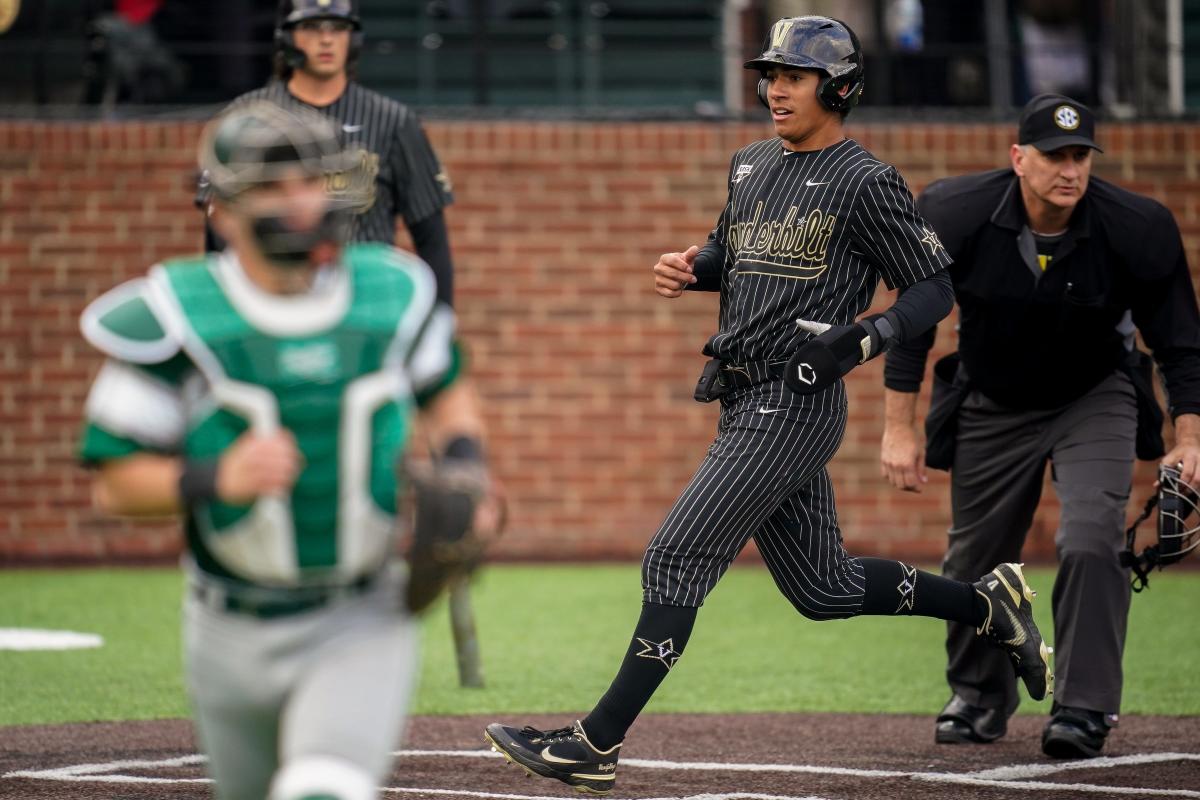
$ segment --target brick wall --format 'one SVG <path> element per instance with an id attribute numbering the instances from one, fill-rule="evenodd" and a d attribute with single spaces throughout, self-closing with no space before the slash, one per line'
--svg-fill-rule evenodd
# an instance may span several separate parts
<path id="1" fill-rule="evenodd" d="M 520 558 L 636 557 L 703 453 L 713 433 L 716 411 L 689 399 L 704 342 L 715 324 L 716 296 L 696 295 L 669 302 L 652 294 L 649 268 L 659 253 L 702 241 L 720 208 L 729 154 L 740 145 L 768 133 L 763 126 L 738 124 L 435 124 L 428 131 L 455 180 L 458 202 L 450 212 L 462 322 L 488 409 L 496 464 L 511 497 L 513 516 L 502 554 Z M 98 359 L 77 334 L 77 316 L 90 299 L 162 258 L 196 249 L 201 219 L 191 206 L 192 154 L 198 128 L 186 123 L 58 124 L 0 123 L 0 561 L 154 558 L 178 552 L 179 538 L 169 523 L 132 524 L 101 518 L 89 508 L 87 475 L 72 462 L 82 403 Z M 851 378 L 851 428 L 832 467 L 845 537 L 852 551 L 936 559 L 948 521 L 947 476 L 936 472 L 923 495 L 900 494 L 882 484 L 877 465 L 882 399 L 880 363 L 873 363 Z M 1170 204 L 1183 229 L 1193 267 L 1200 266 L 1200 127 L 1114 124 L 1103 131 L 1107 148 L 1097 172 Z M 915 190 L 935 177 L 1000 165 L 1006 158 L 1010 129 L 983 125 L 851 126 L 851 135 L 900 169 Z M 1056 522 L 1054 503 L 1048 499 L 1030 537 L 1034 555 L 1049 556 Z M 1143 465 L 1135 499 L 1145 498 L 1150 474 Z M 937 349 L 946 350 L 953 336 L 944 322 Z"/>

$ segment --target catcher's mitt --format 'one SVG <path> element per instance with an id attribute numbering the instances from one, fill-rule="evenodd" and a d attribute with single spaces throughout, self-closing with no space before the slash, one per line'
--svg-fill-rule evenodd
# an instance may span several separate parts
<path id="1" fill-rule="evenodd" d="M 1148 576 L 1154 567 L 1160 568 L 1177 562 L 1200 545 L 1200 498 L 1195 491 L 1181 480 L 1179 468 L 1162 465 L 1159 469 L 1158 490 L 1147 502 L 1141 514 L 1126 531 L 1127 547 L 1120 555 L 1121 564 L 1130 568 L 1134 574 L 1132 584 L 1133 590 L 1139 592 L 1148 586 Z M 1156 506 L 1158 507 L 1157 542 L 1146 547 L 1140 555 L 1135 552 L 1136 530 L 1139 524 L 1150 516 Z"/>
<path id="2" fill-rule="evenodd" d="M 460 459 L 443 459 L 438 461 L 405 464 L 404 474 L 409 484 L 415 512 L 412 522 L 412 533 L 406 557 L 409 569 L 404 600 L 409 612 L 419 613 L 431 605 L 448 583 L 457 577 L 470 574 L 481 562 L 485 547 L 473 530 L 474 513 L 487 494 L 488 482 L 486 470 L 482 463 Z"/>

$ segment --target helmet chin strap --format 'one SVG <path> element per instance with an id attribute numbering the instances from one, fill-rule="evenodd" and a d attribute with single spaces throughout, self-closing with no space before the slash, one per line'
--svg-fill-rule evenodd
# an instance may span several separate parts
<path id="1" fill-rule="evenodd" d="M 287 268 L 299 268 L 313 265 L 326 259 L 322 257 L 329 250 L 324 245 L 339 247 L 347 240 L 352 213 L 349 209 L 330 207 L 314 227 L 304 230 L 297 230 L 287 225 L 284 217 L 280 215 L 267 215 L 254 217 L 251 222 L 251 233 L 255 243 L 265 257 L 274 264 Z"/>

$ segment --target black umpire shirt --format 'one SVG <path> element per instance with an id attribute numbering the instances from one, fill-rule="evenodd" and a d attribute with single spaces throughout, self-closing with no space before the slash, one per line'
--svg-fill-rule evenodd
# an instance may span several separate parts
<path id="1" fill-rule="evenodd" d="M 1119 327 L 1129 313 L 1165 377 L 1171 415 L 1200 412 L 1200 316 L 1178 227 L 1169 210 L 1159 203 L 1094 177 L 1071 217 L 1067 233 L 1047 252 L 1047 241 L 1037 242 L 1028 226 L 1017 177 L 1010 168 L 946 179 L 931 184 L 917 202 L 922 215 L 933 225 L 954 262 L 949 269 L 960 311 L 959 354 L 970 384 L 998 404 L 1015 409 L 1054 409 L 1076 400 L 1124 364 L 1128 351 L 1128 328 Z M 901 392 L 917 392 L 937 330 L 895 347 L 887 356 L 885 386 Z"/>

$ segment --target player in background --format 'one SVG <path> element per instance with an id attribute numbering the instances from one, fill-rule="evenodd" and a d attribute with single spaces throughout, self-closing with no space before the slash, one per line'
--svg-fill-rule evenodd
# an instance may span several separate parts
<path id="1" fill-rule="evenodd" d="M 346 180 L 342 175 L 330 178 L 335 187 L 356 193 L 359 204 L 351 235 L 351 241 L 395 244 L 397 216 L 404 221 L 418 255 L 435 271 L 439 301 L 453 305 L 453 270 L 449 240 L 443 209 L 453 202 L 451 182 L 433 150 L 415 112 L 403 104 L 364 87 L 355 80 L 355 66 L 362 48 L 363 28 L 355 0 L 280 0 L 276 23 L 274 76 L 265 86 L 234 99 L 229 108 L 258 100 L 267 100 L 277 104 L 297 103 L 330 118 L 343 145 L 361 147 L 365 161 L 359 179 L 368 183 L 365 187 L 337 187 Z M 208 210 L 211 196 L 206 175 L 201 172 L 196 200 L 198 207 Z M 206 249 L 211 252 L 223 247 L 210 226 L 206 227 Z"/>
<path id="2" fill-rule="evenodd" d="M 1048 654 L 1031 616 L 1032 592 L 1017 564 L 1002 564 L 974 584 L 938 577 L 894 560 L 852 557 L 844 550 L 826 464 L 838 450 L 846 424 L 847 404 L 842 375 L 896 343 L 918 336 L 941 320 L 953 306 L 947 256 L 935 234 L 917 214 L 912 197 L 896 169 L 875 159 L 844 133 L 844 117 L 857 102 L 863 83 L 862 51 L 851 29 L 836 20 L 812 16 L 779 20 L 770 31 L 765 51 L 745 66 L 762 74 L 758 93 L 770 110 L 777 137 L 749 144 L 733 155 L 728 178 L 728 201 L 706 245 L 663 255 L 653 267 L 657 294 L 676 299 L 686 290 L 720 291 L 719 329 L 704 348 L 711 359 L 697 388 L 697 400 L 722 402 L 717 436 L 699 468 L 648 546 L 642 568 L 643 608 L 624 658 L 608 691 L 582 721 L 551 731 L 491 724 L 485 736 L 505 757 L 529 771 L 596 793 L 612 789 L 622 740 L 642 709 L 684 652 L 701 603 L 752 536 L 780 590 L 801 614 L 815 621 L 869 615 L 917 615 L 956 620 L 987 634 L 1012 657 L 1032 697 L 1042 699 L 1052 686 Z M 890 286 L 908 289 L 891 309 L 855 322 L 868 307 L 881 277 Z"/>
<path id="3" fill-rule="evenodd" d="M 416 661 L 416 624 L 401 605 L 404 578 L 396 559 L 397 464 L 410 444 L 413 418 L 419 414 L 430 450 L 466 468 L 483 470 L 483 425 L 476 396 L 461 372 L 452 310 L 436 297 L 433 273 L 421 260 L 383 244 L 343 246 L 358 197 L 326 191 L 330 177 L 353 172 L 362 155 L 342 148 L 328 119 L 302 109 L 259 102 L 240 106 L 207 128 L 199 153 L 213 190 L 212 222 L 229 247 L 220 254 L 168 262 L 94 300 L 81 318 L 85 338 L 107 356 L 88 396 L 81 457 L 95 468 L 94 497 L 101 510 L 131 516 L 179 514 L 186 530 L 185 671 L 199 740 L 220 800 L 371 800 L 389 769 L 410 699 Z M 475 521 L 484 531 L 496 523 L 495 507 L 485 501 Z"/>
<path id="4" fill-rule="evenodd" d="M 915 428 L 917 396 L 935 329 L 890 351 L 885 370 L 885 424 L 881 452 L 882 473 L 899 489 L 919 492 L 928 465 L 951 470 L 952 523 L 942 572 L 962 579 L 983 564 L 1018 559 L 1040 500 L 1047 461 L 1062 509 L 1054 542 L 1060 564 L 1053 591 L 1058 693 L 1042 737 L 1043 752 L 1055 758 L 1098 756 L 1118 715 L 1122 693 L 1122 656 L 1131 597 L 1129 572 L 1119 560 L 1135 456 L 1181 467 L 1181 481 L 1200 486 L 1200 314 L 1178 226 L 1162 204 L 1090 175 L 1096 143 L 1094 118 L 1089 108 L 1062 95 L 1039 95 L 1024 106 L 1007 168 L 950 178 L 930 184 L 918 202 L 955 261 L 950 268 L 960 312 L 958 350 L 938 363 L 929 417 L 930 447 Z M 968 628 L 951 623 L 947 633 L 947 678 L 953 694 L 936 721 L 936 740 L 941 743 L 992 742 L 1004 735 L 1020 698 L 1006 664 L 976 643 Z M 1153 390 L 1151 360 L 1134 346 L 1135 328 L 1152 351 L 1165 379 L 1177 442 L 1166 454 L 1161 435 L 1163 417 Z"/>

